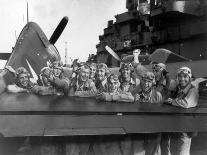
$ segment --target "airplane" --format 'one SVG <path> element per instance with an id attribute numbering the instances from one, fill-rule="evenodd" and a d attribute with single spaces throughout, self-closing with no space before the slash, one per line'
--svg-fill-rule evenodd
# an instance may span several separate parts
<path id="1" fill-rule="evenodd" d="M 152 54 L 144 55 L 139 55 L 138 53 L 142 52 L 138 49 L 138 51 L 136 50 L 133 51 L 133 55 L 128 55 L 124 57 L 121 59 L 110 47 L 106 45 L 105 50 L 110 54 L 117 60 L 121 62 L 132 62 L 136 64 L 139 63 L 142 65 L 140 66 L 143 71 L 152 71 L 152 64 L 155 63 L 162 63 L 166 64 L 166 70 L 168 71 L 169 75 L 172 79 L 176 79 L 176 74 L 178 69 L 181 67 L 185 66 L 191 68 L 193 75 L 195 79 L 192 83 L 198 88 L 201 84 L 200 89 L 206 92 L 207 88 L 207 80 L 206 82 L 207 74 L 207 70 L 203 69 L 201 69 L 201 66 L 205 66 L 207 65 L 207 61 L 206 59 L 202 60 L 192 60 L 177 54 L 169 50 L 161 48 L 155 50 Z M 110 68 L 111 71 L 116 74 L 119 74 L 119 68 L 117 67 L 113 67 L 115 68 Z"/>
<path id="2" fill-rule="evenodd" d="M 54 45 L 60 36 L 66 26 L 68 22 L 68 17 L 66 16 L 62 18 L 62 19 L 51 36 L 49 40 L 48 39 L 37 23 L 32 22 L 28 22 L 24 27 L 21 32 L 11 53 L 1 53 L 0 55 L 0 59 L 4 60 L 8 60 L 5 66 L 9 66 L 10 66 L 15 70 L 19 67 L 25 67 L 30 73 L 31 77 L 37 79 L 37 75 L 39 75 L 40 71 L 43 67 L 47 66 L 47 62 L 51 62 L 53 61 L 60 60 L 60 56 L 58 51 L 56 47 Z M 4 71 L 0 73 L 0 83 L 2 83 L 6 88 L 6 85 L 11 84 L 14 82 L 14 76 L 10 75 L 10 76 L 7 75 L 11 73 L 9 72 L 8 71 L 8 67 L 5 67 Z M 2 87 L 2 91 L 4 90 Z"/>

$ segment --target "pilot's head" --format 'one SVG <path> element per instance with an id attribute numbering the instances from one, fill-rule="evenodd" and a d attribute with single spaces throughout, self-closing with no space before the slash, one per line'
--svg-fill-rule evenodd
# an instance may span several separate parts
<path id="1" fill-rule="evenodd" d="M 153 64 L 152 65 L 152 70 L 156 78 L 156 81 L 160 81 L 158 80 L 160 79 L 162 75 L 167 73 L 166 69 L 166 65 L 162 63 L 155 63 Z"/>
<path id="2" fill-rule="evenodd" d="M 149 92 L 153 87 L 156 83 L 155 82 L 155 75 L 151 72 L 147 72 L 143 74 L 141 80 L 141 84 L 140 82 L 142 90 L 142 91 L 147 92 Z"/>
<path id="3" fill-rule="evenodd" d="M 81 66 L 78 73 L 79 76 L 78 77 L 81 82 L 84 82 L 88 80 L 89 78 L 90 73 L 90 69 L 88 65 L 84 64 L 86 65 Z"/>
<path id="4" fill-rule="evenodd" d="M 192 75 L 191 69 L 187 67 L 182 67 L 178 69 L 177 74 L 177 79 L 179 84 L 181 88 L 185 88 L 187 85 L 191 83 Z"/>
<path id="5" fill-rule="evenodd" d="M 53 69 L 53 73 L 55 77 L 60 77 L 63 71 L 63 67 L 62 69 L 63 63 L 60 61 L 56 61 L 52 62 L 52 63 L 50 67 Z"/>
<path id="6" fill-rule="evenodd" d="M 51 86 L 51 81 L 50 83 L 49 79 L 52 75 L 53 74 L 52 69 L 48 67 L 45 67 L 41 69 L 40 74 L 40 78 L 43 85 L 44 86 Z"/>
<path id="7" fill-rule="evenodd" d="M 108 77 L 110 73 L 110 72 L 106 64 L 102 63 L 98 63 L 100 64 L 97 64 L 96 77 L 97 80 L 102 81 Z"/>
<path id="8" fill-rule="evenodd" d="M 19 87 L 23 88 L 27 88 L 28 84 L 29 86 L 30 79 L 30 75 L 28 71 L 23 67 L 19 67 L 16 71 L 16 83 Z"/>
<path id="9" fill-rule="evenodd" d="M 121 63 L 119 71 L 121 74 L 123 78 L 127 78 L 131 76 L 134 71 L 134 69 L 131 63 Z"/>
<path id="10" fill-rule="evenodd" d="M 93 79 L 95 76 L 96 70 L 97 68 L 96 63 L 91 63 L 89 64 L 90 70 L 90 79 Z"/>
<path id="11" fill-rule="evenodd" d="M 120 86 L 120 83 L 117 75 L 113 74 L 111 74 L 107 79 L 108 88 L 108 92 L 112 93 L 117 92 Z"/>

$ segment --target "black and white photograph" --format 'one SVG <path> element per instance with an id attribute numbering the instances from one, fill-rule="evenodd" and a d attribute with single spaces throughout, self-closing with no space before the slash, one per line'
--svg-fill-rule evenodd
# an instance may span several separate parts
<path id="1" fill-rule="evenodd" d="M 0 32 L 1 36 L 0 61 L 0 155 L 207 155 L 207 68 L 207 18 L 207 0 L 17 0 L 0 0 Z"/>

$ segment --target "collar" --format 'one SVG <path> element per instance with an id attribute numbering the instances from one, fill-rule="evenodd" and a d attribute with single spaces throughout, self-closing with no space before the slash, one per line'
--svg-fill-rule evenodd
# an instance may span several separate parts
<path id="1" fill-rule="evenodd" d="M 101 82 L 101 83 L 103 86 L 106 85 L 107 81 L 107 78 L 106 78 L 102 81 Z"/>
<path id="2" fill-rule="evenodd" d="M 190 83 L 183 89 L 179 87 L 181 86 L 178 86 L 179 91 L 185 93 L 183 94 L 187 94 L 187 93 L 192 86 L 192 84 Z"/>

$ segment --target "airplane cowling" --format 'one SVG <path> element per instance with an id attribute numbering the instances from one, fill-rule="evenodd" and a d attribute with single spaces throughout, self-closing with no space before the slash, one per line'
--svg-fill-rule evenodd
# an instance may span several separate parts
<path id="1" fill-rule="evenodd" d="M 6 65 L 11 66 L 16 70 L 19 67 L 24 67 L 31 73 L 29 66 L 30 65 L 37 75 L 39 74 L 41 69 L 46 66 L 47 66 L 47 61 L 52 60 L 50 59 L 55 59 L 59 60 L 60 56 L 58 52 L 53 52 L 51 55 L 51 52 L 48 52 L 48 48 L 50 45 L 54 46 L 49 41 L 44 33 L 41 29 L 37 24 L 33 22 L 29 22 L 23 29 L 20 34 L 10 57 Z"/>

